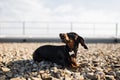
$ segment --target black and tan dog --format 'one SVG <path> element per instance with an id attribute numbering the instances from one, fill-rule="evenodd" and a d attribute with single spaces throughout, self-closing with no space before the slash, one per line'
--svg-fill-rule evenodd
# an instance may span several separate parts
<path id="1" fill-rule="evenodd" d="M 33 54 L 33 60 L 39 62 L 43 60 L 52 61 L 50 62 L 56 63 L 63 66 L 72 67 L 76 67 L 78 66 L 76 62 L 76 56 L 78 48 L 79 43 L 81 43 L 82 47 L 83 45 L 85 49 L 88 49 L 84 42 L 84 39 L 75 33 L 71 32 L 69 33 L 62 33 L 59 35 L 61 39 L 66 45 L 57 46 L 53 45 L 45 45 L 38 48 L 37 48 Z M 75 56 L 74 54 L 72 55 L 69 54 L 69 52 L 70 52 L 73 51 L 75 52 Z"/>
<path id="2" fill-rule="evenodd" d="M 79 42 L 85 49 L 89 49 L 88 48 L 85 43 L 83 38 L 76 33 L 72 32 L 68 33 L 64 33 L 60 34 L 60 36 L 62 40 L 62 42 L 66 43 L 66 45 L 68 45 L 71 50 L 69 51 L 74 51 L 75 55 L 74 55 L 76 58 L 78 49 L 79 45 Z"/>

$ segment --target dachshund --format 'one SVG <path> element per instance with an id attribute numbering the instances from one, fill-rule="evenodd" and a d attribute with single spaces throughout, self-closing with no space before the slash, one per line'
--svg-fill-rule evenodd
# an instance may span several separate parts
<path id="1" fill-rule="evenodd" d="M 56 63 L 65 67 L 76 67 L 78 66 L 76 62 L 76 58 L 75 56 L 77 52 L 75 51 L 77 51 L 79 42 L 82 44 L 82 47 L 83 45 L 86 50 L 87 48 L 87 47 L 84 43 L 84 42 L 83 38 L 79 36 L 75 33 L 71 32 L 72 33 L 61 33 L 59 34 L 60 38 L 62 41 L 63 43 L 64 41 L 65 45 L 58 46 L 52 45 L 45 45 L 38 48 L 34 51 L 33 56 L 33 60 L 39 62 L 43 60 L 52 61 L 50 62 Z M 76 52 L 75 55 L 72 55 L 68 54 L 72 51 Z"/>

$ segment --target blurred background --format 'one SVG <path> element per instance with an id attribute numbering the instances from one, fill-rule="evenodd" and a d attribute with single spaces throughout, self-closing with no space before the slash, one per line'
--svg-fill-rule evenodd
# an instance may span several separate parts
<path id="1" fill-rule="evenodd" d="M 0 41 L 46 41 L 59 41 L 59 33 L 75 32 L 86 39 L 87 42 L 120 42 L 120 1 L 118 0 L 83 0 L 35 0 L 0 0 Z"/>

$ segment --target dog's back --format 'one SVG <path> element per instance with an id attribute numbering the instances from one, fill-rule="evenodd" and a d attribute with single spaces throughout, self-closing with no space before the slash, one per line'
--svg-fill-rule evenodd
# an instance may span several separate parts
<path id="1" fill-rule="evenodd" d="M 42 46 L 35 50 L 35 52 L 33 54 L 33 60 L 39 62 L 43 60 L 46 60 L 51 61 L 58 64 L 62 65 L 66 65 L 67 62 L 68 64 L 68 60 L 69 54 L 68 50 L 65 45 L 61 46 L 47 45 L 43 46 Z"/>

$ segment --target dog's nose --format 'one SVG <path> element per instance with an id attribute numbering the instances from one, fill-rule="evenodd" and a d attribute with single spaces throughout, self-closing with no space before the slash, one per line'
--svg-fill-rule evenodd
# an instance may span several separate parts
<path id="1" fill-rule="evenodd" d="M 60 33 L 59 37 L 60 36 L 62 38 L 64 38 L 64 34 Z"/>

